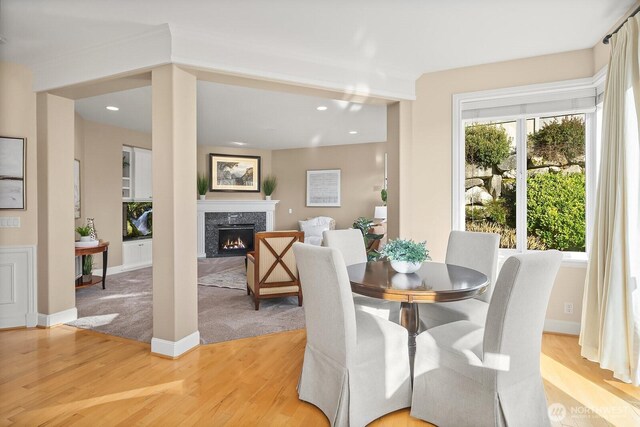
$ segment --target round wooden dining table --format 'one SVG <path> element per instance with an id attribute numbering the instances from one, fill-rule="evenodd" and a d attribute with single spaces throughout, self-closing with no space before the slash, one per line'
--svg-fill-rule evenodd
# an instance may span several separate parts
<path id="1" fill-rule="evenodd" d="M 472 298 L 485 292 L 489 283 L 487 276 L 473 269 L 455 265 L 426 261 L 417 272 L 409 274 L 398 273 L 394 271 L 388 261 L 373 261 L 368 263 L 355 264 L 348 267 L 348 274 L 353 292 L 370 297 L 386 300 L 400 302 L 400 324 L 408 330 L 409 336 L 409 352 L 412 362 L 415 351 L 415 339 L 419 331 L 420 324 L 418 304 L 457 301 Z"/>

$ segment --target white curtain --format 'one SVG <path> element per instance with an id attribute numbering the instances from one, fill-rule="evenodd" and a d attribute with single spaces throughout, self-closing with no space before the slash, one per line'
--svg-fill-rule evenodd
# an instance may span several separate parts
<path id="1" fill-rule="evenodd" d="M 614 372 L 614 376 L 623 381 L 640 385 L 640 298 L 638 289 L 640 274 L 640 147 L 638 123 L 638 114 L 640 110 L 639 37 L 640 16 L 630 18 L 611 40 L 611 53 L 604 99 L 601 160 L 596 199 L 594 228 L 591 238 L 591 243 L 584 295 L 580 341 L 582 356 Z"/>

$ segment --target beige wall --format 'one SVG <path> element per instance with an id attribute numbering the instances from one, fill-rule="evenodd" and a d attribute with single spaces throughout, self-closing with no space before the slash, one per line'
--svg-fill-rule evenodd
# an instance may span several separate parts
<path id="1" fill-rule="evenodd" d="M 384 155 L 388 148 L 386 143 L 360 144 L 298 149 L 274 150 L 272 156 L 272 169 L 278 180 L 278 186 L 272 198 L 280 201 L 276 210 L 276 229 L 298 229 L 298 220 L 318 216 L 328 216 L 335 219 L 337 228 L 349 228 L 355 219 L 361 216 L 372 218 L 375 206 L 381 204 L 380 193 L 384 177 Z M 335 208 L 306 207 L 306 171 L 314 169 L 341 169 L 341 207 Z M 289 214 L 289 208 L 294 211 Z"/>
<path id="2" fill-rule="evenodd" d="M 0 246 L 36 245 L 38 241 L 38 232 L 37 223 L 38 219 L 37 188 L 37 150 L 36 127 L 36 96 L 32 90 L 32 74 L 30 70 L 22 65 L 0 62 L 0 136 L 11 137 L 26 137 L 26 210 L 0 210 L 0 216 L 20 217 L 21 228 L 10 228 L 2 229 L 0 233 Z"/>
<path id="3" fill-rule="evenodd" d="M 87 217 L 93 217 L 99 238 L 110 241 L 108 266 L 118 266 L 122 264 L 122 145 L 151 149 L 151 135 L 146 133 L 134 131 L 82 119 L 79 115 L 76 115 L 76 131 L 75 136 L 76 156 L 82 155 L 81 164 L 82 175 L 81 186 L 82 196 L 81 217 L 78 222 L 84 224 Z M 94 262 L 97 267 L 102 266 L 102 257 L 94 257 Z"/>
<path id="4" fill-rule="evenodd" d="M 272 151 L 258 149 L 246 148 L 223 147 L 208 145 L 198 145 L 197 150 L 197 166 L 198 174 L 204 174 L 209 178 L 209 169 L 210 165 L 209 158 L 209 154 L 213 153 L 234 155 L 261 156 L 261 179 L 272 173 Z M 261 199 L 264 197 L 262 193 L 223 192 L 207 192 L 206 199 L 228 200 L 249 199 Z M 197 197 L 197 192 L 194 187 L 194 197 Z"/>
<path id="5" fill-rule="evenodd" d="M 592 48 L 593 54 L 593 67 L 595 72 L 599 71 L 608 64 L 610 52 L 610 45 L 605 45 L 600 41 Z"/>
<path id="6" fill-rule="evenodd" d="M 593 48 L 572 52 L 424 74 L 416 82 L 416 99 L 412 109 L 413 133 L 411 143 L 401 145 L 401 169 L 410 176 L 411 196 L 402 199 L 401 208 L 407 223 L 401 226 L 414 239 L 426 239 L 434 260 L 443 260 L 445 253 L 448 235 L 451 225 L 452 189 L 451 185 L 452 171 L 452 95 L 461 93 L 589 77 L 594 75 L 594 61 Z M 549 304 L 548 318 L 563 321 L 580 322 L 584 268 L 563 268 L 559 276 Z M 574 315 L 564 315 L 563 302 L 574 302 Z"/>

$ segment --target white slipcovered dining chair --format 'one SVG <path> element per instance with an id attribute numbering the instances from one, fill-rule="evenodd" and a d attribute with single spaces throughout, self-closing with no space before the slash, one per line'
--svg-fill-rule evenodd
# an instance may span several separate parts
<path id="1" fill-rule="evenodd" d="M 552 287 L 562 259 L 558 250 L 512 256 L 505 263 L 497 280 L 484 328 L 470 321 L 458 321 L 433 328 L 417 336 L 414 372 L 414 383 L 411 415 L 439 426 L 549 426 L 546 400 L 540 370 L 541 341 L 546 310 Z"/>
<path id="2" fill-rule="evenodd" d="M 346 266 L 367 262 L 367 255 L 364 240 L 361 232 L 357 229 L 346 229 L 342 230 L 328 230 L 323 232 L 323 246 L 334 248 L 339 250 L 342 255 L 345 262 Z M 353 298 L 356 309 L 365 311 L 395 322 L 399 322 L 400 304 L 396 302 L 382 300 L 353 293 Z"/>
<path id="3" fill-rule="evenodd" d="M 305 315 L 307 338 L 301 375 L 298 386 L 299 398 L 315 405 L 326 415 L 332 426 L 363 426 L 385 414 L 410 406 L 411 393 L 407 330 L 401 326 L 354 308 L 346 266 L 341 253 L 336 249 L 295 243 L 293 247 L 299 272 L 305 303 Z"/>
<path id="4" fill-rule="evenodd" d="M 498 250 L 500 237 L 498 234 L 460 231 L 451 231 L 448 242 L 445 263 L 473 269 L 486 275 L 489 280 L 489 284 L 485 292 L 473 298 L 459 301 L 430 304 L 421 304 L 419 308 L 420 312 L 421 330 L 426 330 L 444 324 L 461 320 L 468 320 L 482 326 L 484 325 L 497 273 Z"/>

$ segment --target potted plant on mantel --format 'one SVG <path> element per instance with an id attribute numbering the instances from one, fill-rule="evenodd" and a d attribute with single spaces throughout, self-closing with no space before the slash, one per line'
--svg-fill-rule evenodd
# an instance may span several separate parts
<path id="1" fill-rule="evenodd" d="M 275 190 L 277 187 L 277 179 L 274 175 L 269 175 L 264 178 L 262 184 L 262 189 L 265 195 L 265 200 L 271 200 L 272 195 Z"/>
<path id="2" fill-rule="evenodd" d="M 93 256 L 91 255 L 85 255 L 83 260 L 82 271 L 82 283 L 84 284 L 91 283 L 92 279 L 93 261 Z"/>
<path id="3" fill-rule="evenodd" d="M 209 179 L 204 174 L 200 174 L 197 178 L 197 190 L 199 195 L 199 199 L 201 200 L 205 200 L 207 191 L 208 191 L 209 187 Z"/>
<path id="4" fill-rule="evenodd" d="M 413 273 L 419 269 L 424 261 L 430 260 L 429 252 L 426 247 L 426 242 L 414 242 L 413 240 L 401 239 L 397 239 L 388 242 L 381 251 L 381 255 L 389 259 L 392 268 L 399 273 Z"/>

